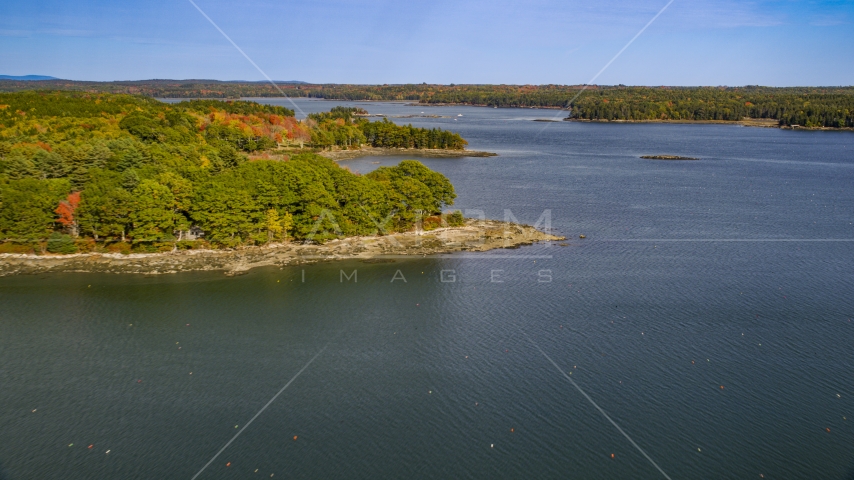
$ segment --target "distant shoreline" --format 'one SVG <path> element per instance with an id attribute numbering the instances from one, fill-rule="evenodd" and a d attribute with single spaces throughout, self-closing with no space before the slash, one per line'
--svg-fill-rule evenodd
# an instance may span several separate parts
<path id="1" fill-rule="evenodd" d="M 563 119 L 563 121 L 586 123 L 653 123 L 676 124 L 707 124 L 730 125 L 737 125 L 772 128 L 781 128 L 777 120 L 771 119 L 747 119 L 735 121 L 725 120 L 692 120 L 682 119 L 678 120 L 668 119 L 659 119 L 641 120 L 619 119 L 612 120 L 600 119 Z"/>
<path id="2" fill-rule="evenodd" d="M 779 125 L 777 120 L 771 119 L 746 119 L 737 121 L 719 120 L 610 120 L 598 119 L 594 120 L 586 119 L 564 119 L 563 121 L 585 123 L 611 123 L 626 124 L 630 123 L 635 124 L 649 123 L 654 124 L 702 124 L 725 125 L 737 125 L 750 127 L 769 128 L 776 128 L 784 130 L 828 131 L 854 131 L 854 128 L 814 127 Z"/>
<path id="3" fill-rule="evenodd" d="M 564 118 L 560 120 L 536 119 L 532 121 L 544 122 L 563 121 L 590 123 L 650 123 L 673 124 L 699 124 L 732 125 L 767 128 L 777 128 L 787 130 L 829 131 L 854 131 L 854 128 L 814 127 L 779 125 L 778 120 L 756 118 L 737 120 L 689 120 L 655 119 L 641 120 L 619 119 L 614 120 L 600 119 L 576 119 Z M 443 107 L 456 106 L 490 108 L 537 109 L 570 111 L 564 107 L 548 106 L 492 106 L 485 104 L 457 103 L 423 103 L 406 100 L 370 100 L 366 99 L 356 100 L 329 98 L 303 97 L 290 97 L 297 99 L 336 102 L 397 103 L 407 106 L 430 107 Z M 416 115 L 406 116 L 390 116 L 381 114 L 368 116 L 395 118 L 416 118 L 421 116 Z M 274 98 L 276 97 L 239 97 L 239 99 L 253 100 Z M 490 156 L 487 152 L 475 152 L 475 157 Z M 174 100 L 186 100 L 191 98 L 174 98 Z M 424 116 L 428 118 L 436 118 L 433 116 Z M 447 157 L 456 157 L 449 154 Z"/>
<path id="4" fill-rule="evenodd" d="M 492 106 L 485 104 L 457 103 L 426 103 L 412 102 L 410 101 L 406 106 L 430 106 L 434 107 L 461 106 L 475 107 L 490 108 L 507 108 L 530 109 L 564 110 L 568 111 L 565 107 L 549 106 L 504 106 L 500 107 L 496 106 Z"/>
<path id="5" fill-rule="evenodd" d="M 316 154 L 335 161 L 353 159 L 368 156 L 411 156 L 433 158 L 453 158 L 476 157 L 490 157 L 497 156 L 497 154 L 489 152 L 465 150 L 439 149 L 416 149 L 394 148 L 365 147 L 357 150 L 327 150 L 318 152 Z"/>

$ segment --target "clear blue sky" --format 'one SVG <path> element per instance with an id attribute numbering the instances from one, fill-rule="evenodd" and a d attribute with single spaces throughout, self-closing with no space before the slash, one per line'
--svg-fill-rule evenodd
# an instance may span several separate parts
<path id="1" fill-rule="evenodd" d="M 196 0 L 198 4 L 272 79 L 343 83 L 447 83 L 570 84 L 587 83 L 668 1 L 559 0 L 421 1 L 359 0 L 355 1 Z M 854 85 L 854 1 L 742 0 L 677 0 L 594 82 L 601 84 L 658 85 Z M 110 80 L 207 78 L 225 80 L 259 80 L 264 79 L 187 0 L 72 1 L 47 0 L 3 1 L 0 5 L 0 75 L 42 74 L 77 80 Z"/>

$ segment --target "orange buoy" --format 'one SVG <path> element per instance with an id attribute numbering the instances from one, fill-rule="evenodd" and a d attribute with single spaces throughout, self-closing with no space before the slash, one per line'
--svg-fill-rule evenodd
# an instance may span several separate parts
<path id="1" fill-rule="evenodd" d="M 299 437 L 295 435 L 293 438 L 293 439 L 295 442 L 298 438 Z"/>
<path id="2" fill-rule="evenodd" d="M 613 452 L 610 456 L 613 460 L 615 457 L 615 453 L 614 455 Z"/>
<path id="3" fill-rule="evenodd" d="M 720 389 L 724 389 L 724 386 L 722 385 L 721 384 Z"/>
<path id="4" fill-rule="evenodd" d="M 93 445 L 89 445 L 88 448 L 91 449 L 95 446 Z M 829 432 L 829 429 L 828 430 Z"/>
<path id="5" fill-rule="evenodd" d="M 510 431 L 513 432 L 514 432 L 514 428 L 511 428 Z"/>
<path id="6" fill-rule="evenodd" d="M 226 467 L 230 467 L 231 466 L 231 462 L 228 462 L 226 465 Z"/>
<path id="7" fill-rule="evenodd" d="M 826 428 L 826 430 L 829 434 L 831 430 L 830 429 L 830 428 Z"/>

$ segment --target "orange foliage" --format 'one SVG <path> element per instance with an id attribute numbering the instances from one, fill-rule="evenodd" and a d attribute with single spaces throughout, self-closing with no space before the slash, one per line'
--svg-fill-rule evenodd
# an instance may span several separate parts
<path id="1" fill-rule="evenodd" d="M 66 227 L 72 226 L 75 224 L 74 213 L 80 202 L 80 192 L 74 192 L 69 194 L 66 200 L 61 201 L 55 211 L 58 216 L 57 222 Z"/>
<path id="2" fill-rule="evenodd" d="M 203 132 L 209 125 L 222 125 L 237 129 L 248 135 L 259 137 L 266 137 L 280 143 L 285 139 L 294 140 L 310 141 L 311 136 L 309 127 L 298 121 L 293 117 L 288 117 L 272 114 L 255 114 L 247 115 L 230 113 L 222 111 L 214 111 L 201 118 L 199 131 Z"/>

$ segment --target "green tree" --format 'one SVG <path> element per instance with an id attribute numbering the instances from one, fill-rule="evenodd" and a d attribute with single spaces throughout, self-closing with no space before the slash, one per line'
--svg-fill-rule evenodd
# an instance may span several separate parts
<path id="1" fill-rule="evenodd" d="M 36 169 L 40 172 L 41 178 L 49 179 L 60 178 L 67 176 L 71 169 L 63 157 L 55 152 L 49 152 L 39 149 L 32 159 Z"/>
<path id="2" fill-rule="evenodd" d="M 134 191 L 140 183 L 140 178 L 135 170 L 124 170 L 121 177 L 121 185 L 125 190 L 130 191 Z"/>
<path id="3" fill-rule="evenodd" d="M 120 171 L 130 170 L 142 167 L 146 162 L 146 158 L 140 150 L 132 146 L 123 152 L 119 158 L 117 169 Z"/>
<path id="4" fill-rule="evenodd" d="M 3 171 L 12 179 L 20 179 L 34 177 L 38 177 L 38 169 L 33 161 L 23 155 L 18 154 L 8 157 L 3 163 Z"/>
<path id="5" fill-rule="evenodd" d="M 130 214 L 133 197 L 122 185 L 122 177 L 119 173 L 96 169 L 92 169 L 91 174 L 92 179 L 81 194 L 81 201 L 76 213 L 80 226 L 80 233 L 89 235 L 96 240 L 110 238 L 117 238 L 124 241 L 130 224 Z"/>
<path id="6" fill-rule="evenodd" d="M 257 239 L 261 233 L 265 239 L 267 234 L 265 226 L 265 211 L 255 202 L 247 191 L 235 186 L 225 185 L 216 181 L 210 181 L 200 185 L 196 188 L 191 215 L 193 219 L 205 233 L 208 240 L 228 246 L 235 246 L 246 240 Z"/>
<path id="7" fill-rule="evenodd" d="M 130 217 L 132 227 L 130 235 L 134 242 L 151 242 L 171 240 L 177 224 L 175 211 L 176 203 L 174 196 L 169 188 L 153 180 L 143 180 L 133 192 Z"/>
<path id="8" fill-rule="evenodd" d="M 54 210 L 57 204 L 68 195 L 70 188 L 69 182 L 64 179 L 42 180 L 28 178 L 0 183 L 0 230 L 3 238 L 16 241 L 36 241 L 45 239 L 53 232 L 55 225 L 55 215 Z"/>
<path id="9" fill-rule="evenodd" d="M 77 250 L 74 240 L 70 235 L 54 232 L 48 239 L 46 247 L 47 251 L 51 253 L 57 253 L 66 254 L 75 253 Z"/>

